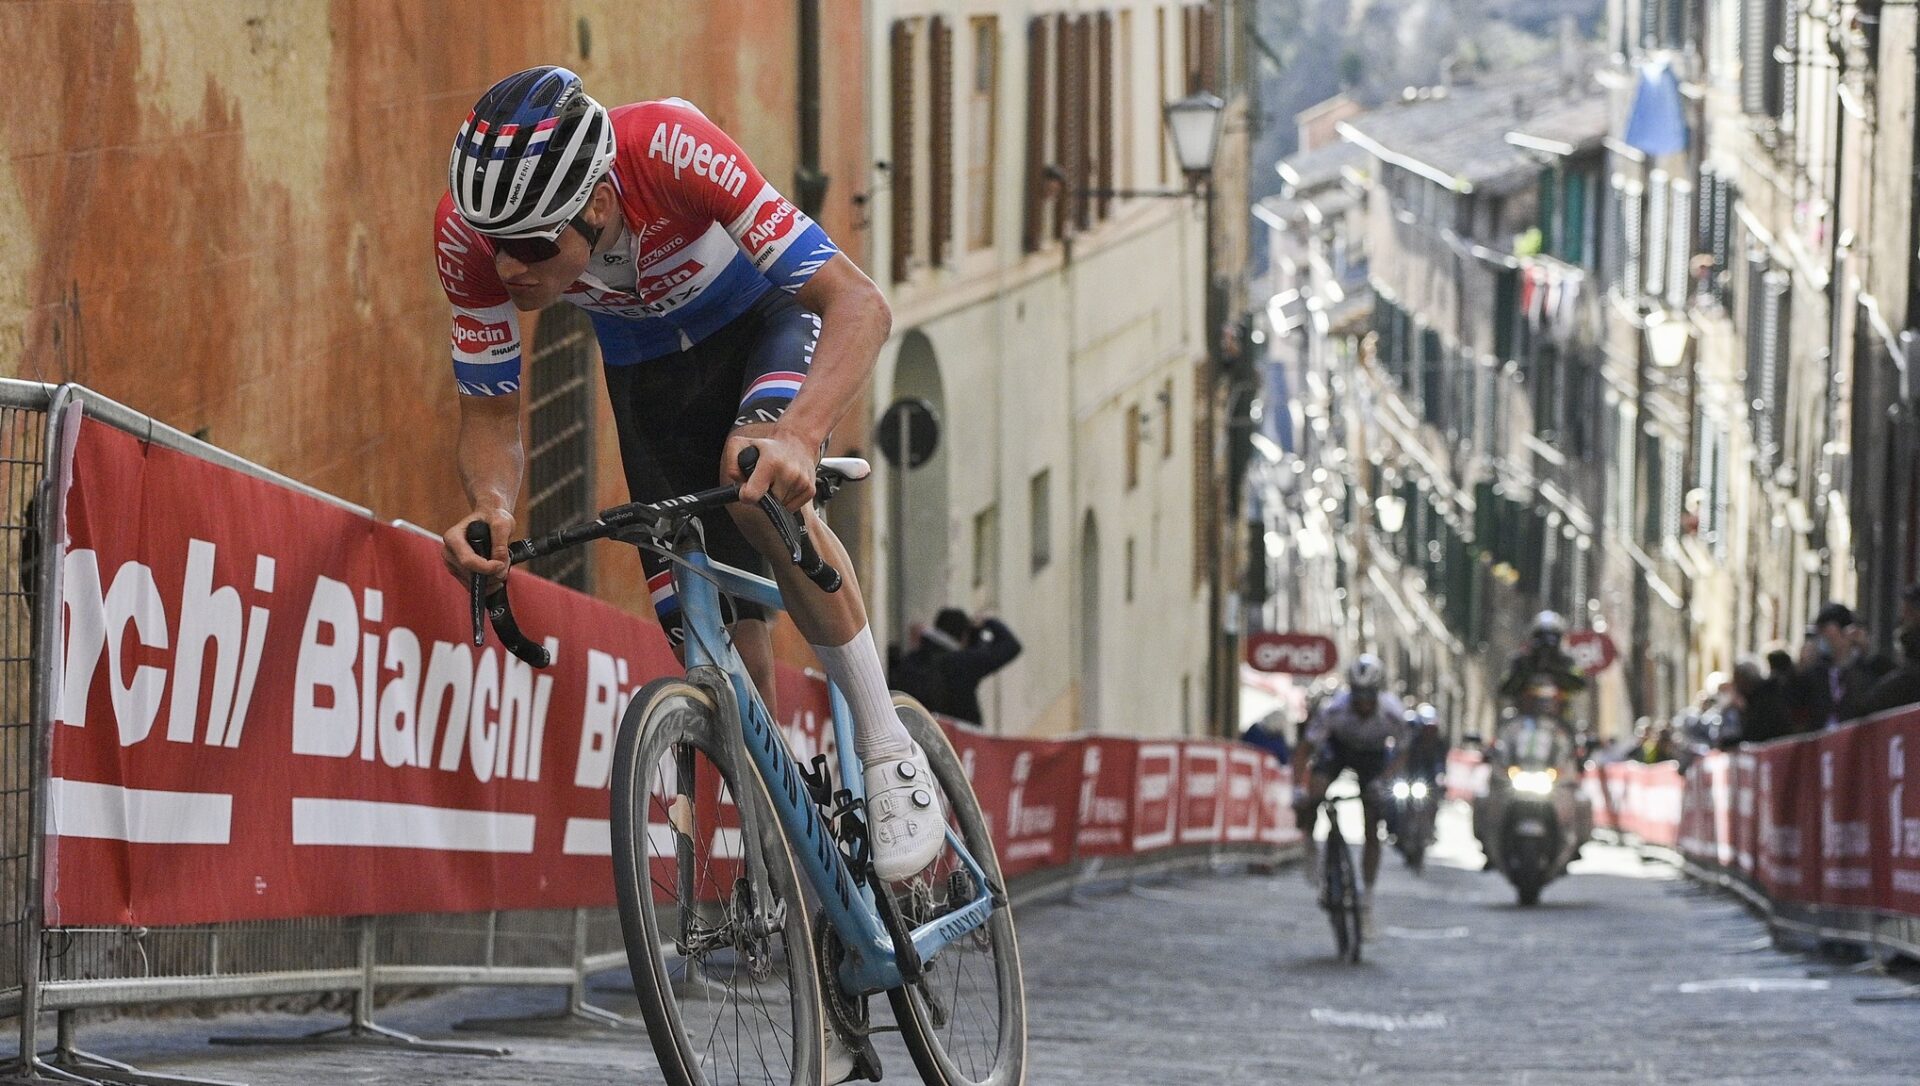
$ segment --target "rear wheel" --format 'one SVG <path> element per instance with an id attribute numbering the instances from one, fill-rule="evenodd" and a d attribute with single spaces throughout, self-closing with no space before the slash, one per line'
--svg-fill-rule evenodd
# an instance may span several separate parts
<path id="1" fill-rule="evenodd" d="M 822 1003 L 808 908 L 789 852 L 756 771 L 733 761 L 734 742 L 707 692 L 683 679 L 661 679 L 642 689 L 623 718 L 613 768 L 611 838 L 621 923 L 635 988 L 661 1070 L 674 1086 L 750 1083 L 766 1086 L 815 1086 L 823 1078 Z"/>
<path id="2" fill-rule="evenodd" d="M 926 963 L 920 980 L 887 993 L 904 1039 L 924 1082 L 936 1086 L 1017 1086 L 1025 1081 L 1026 1015 L 1022 974 L 1011 908 L 1002 903 L 979 929 L 951 943 Z M 912 697 L 894 695 L 901 721 L 924 751 L 945 799 L 949 829 L 961 840 L 994 886 L 1004 892 L 1005 884 L 985 818 L 958 756 L 933 718 Z M 979 889 L 951 846 L 918 876 L 887 886 L 907 926 L 917 927 L 972 900 Z"/>

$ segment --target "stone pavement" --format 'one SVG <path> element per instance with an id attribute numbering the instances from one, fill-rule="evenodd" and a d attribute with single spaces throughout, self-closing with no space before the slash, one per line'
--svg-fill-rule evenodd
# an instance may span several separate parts
<path id="1" fill-rule="evenodd" d="M 1197 875 L 1083 896 L 1079 903 L 1029 907 L 1020 916 L 1031 1008 L 1031 1086 L 1405 1082 L 1433 1086 L 1686 1083 L 1887 1086 L 1920 1082 L 1920 1001 L 1862 1004 L 1855 996 L 1898 990 L 1896 982 L 1769 947 L 1764 927 L 1732 901 L 1697 888 L 1622 849 L 1597 845 L 1536 909 L 1519 909 L 1504 881 L 1482 872 L 1459 810 L 1443 819 L 1443 840 L 1424 878 L 1410 877 L 1389 852 L 1379 890 L 1376 937 L 1359 967 L 1334 962 L 1330 932 L 1298 870 L 1273 876 Z M 466 989 L 381 1010 L 378 1020 L 425 1036 L 508 1045 L 512 1055 L 496 1059 L 365 1048 L 209 1048 L 209 1033 L 283 1036 L 331 1024 L 312 1017 L 262 1015 L 89 1025 L 82 1043 L 147 1069 L 272 1086 L 325 1083 L 589 1086 L 659 1082 L 643 1032 L 578 1027 L 512 1036 L 454 1033 L 447 1024 L 466 1016 L 531 1013 L 558 1005 L 554 992 Z M 918 1081 L 898 1043 L 882 1046 L 890 1081 Z M 632 996 L 608 991 L 595 998 L 617 1012 L 636 1013 Z"/>

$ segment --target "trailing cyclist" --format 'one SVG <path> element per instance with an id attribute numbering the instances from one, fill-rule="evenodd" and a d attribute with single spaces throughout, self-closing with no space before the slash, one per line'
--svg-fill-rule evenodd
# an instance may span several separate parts
<path id="1" fill-rule="evenodd" d="M 1295 780 L 1307 782 L 1295 792 L 1295 813 L 1310 837 L 1317 810 L 1333 780 L 1350 768 L 1361 786 L 1364 823 L 1362 909 L 1363 929 L 1371 928 L 1372 893 L 1381 861 L 1380 829 L 1386 808 L 1379 783 L 1392 779 L 1406 759 L 1410 746 L 1402 741 L 1406 735 L 1405 708 L 1397 697 L 1384 691 L 1385 673 L 1381 661 L 1372 654 L 1361 654 L 1347 670 L 1347 688 L 1329 699 L 1316 713 L 1295 750 L 1293 765 Z M 1308 879 L 1317 885 L 1318 875 L 1309 863 Z"/>
<path id="2" fill-rule="evenodd" d="M 689 102 L 674 98 L 603 108 L 568 69 L 541 65 L 504 78 L 483 95 L 459 130 L 449 162 L 449 188 L 435 215 L 436 263 L 452 313 L 452 359 L 461 417 L 456 463 L 471 511 L 443 535 L 445 564 L 463 582 L 470 573 L 503 578 L 524 474 L 519 316 L 562 300 L 587 311 L 600 345 L 627 484 L 634 501 L 653 501 L 721 483 L 741 483 L 741 504 L 704 521 L 706 549 L 717 561 L 763 573 L 785 551 L 772 525 L 751 505 L 767 492 L 802 517 L 826 562 L 846 575 L 844 587 L 829 595 L 781 556 L 770 567 L 796 622 L 851 707 L 865 773 L 874 869 L 883 880 L 903 880 L 928 865 L 944 845 L 943 802 L 923 752 L 898 720 L 846 551 L 811 506 L 819 452 L 867 379 L 890 332 L 891 312 L 880 291 L 810 218 L 778 193 L 731 138 Z M 759 689 L 773 691 L 773 654 L 765 614 L 755 605 L 735 604 L 732 636 Z M 681 635 L 667 562 L 643 553 L 655 609 L 677 650 Z M 491 529 L 492 554 L 475 554 L 464 534 L 475 520 Z M 740 479 L 737 457 L 749 445 L 760 453 L 750 478 Z"/>

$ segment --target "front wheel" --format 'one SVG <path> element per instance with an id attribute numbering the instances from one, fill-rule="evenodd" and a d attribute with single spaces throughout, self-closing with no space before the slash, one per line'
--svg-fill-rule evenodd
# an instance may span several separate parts
<path id="1" fill-rule="evenodd" d="M 924 1082 L 933 1086 L 1019 1086 L 1025 1081 L 1026 1015 L 1022 974 L 1010 905 L 996 907 L 982 927 L 948 945 L 925 964 L 920 980 L 887 993 L 905 1041 Z M 900 719 L 928 757 L 931 770 L 944 795 L 949 828 L 1001 892 L 1005 883 L 985 818 L 958 756 L 934 719 L 912 697 L 894 695 Z M 888 887 L 905 922 L 914 928 L 973 898 L 977 889 L 957 853 L 950 846 L 924 872 Z"/>
<path id="2" fill-rule="evenodd" d="M 610 833 L 622 930 L 637 997 L 664 1076 L 674 1086 L 750 1083 L 762 1086 L 815 1086 L 824 1078 L 821 994 L 808 905 L 760 778 L 751 765 L 736 764 L 737 742 L 704 689 L 671 677 L 650 683 L 636 696 L 623 718 L 614 758 Z"/>

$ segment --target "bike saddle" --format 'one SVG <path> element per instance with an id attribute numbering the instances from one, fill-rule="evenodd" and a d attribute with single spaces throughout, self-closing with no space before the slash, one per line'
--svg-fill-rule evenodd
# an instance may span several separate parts
<path id="1" fill-rule="evenodd" d="M 826 457 L 819 461 L 819 468 L 835 472 L 848 481 L 858 481 L 867 478 L 871 472 L 871 465 L 864 459 L 856 457 Z"/>

